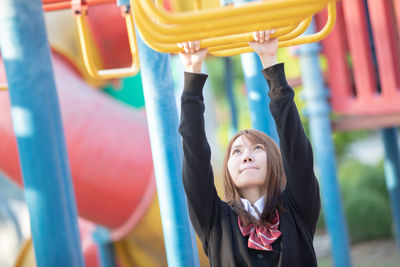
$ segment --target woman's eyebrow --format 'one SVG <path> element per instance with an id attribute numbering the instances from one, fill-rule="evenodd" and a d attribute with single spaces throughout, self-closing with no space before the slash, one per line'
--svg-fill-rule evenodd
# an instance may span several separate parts
<path id="1" fill-rule="evenodd" d="M 231 150 L 233 150 L 233 149 L 242 147 L 242 145 L 236 145 L 232 147 Z"/>

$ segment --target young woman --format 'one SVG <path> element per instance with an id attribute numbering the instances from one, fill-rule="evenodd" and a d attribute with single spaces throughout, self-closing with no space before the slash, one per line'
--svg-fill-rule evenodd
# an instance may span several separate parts
<path id="1" fill-rule="evenodd" d="M 221 200 L 215 189 L 212 168 L 210 164 L 210 150 L 204 130 L 204 107 L 202 91 L 207 75 L 201 73 L 201 65 L 208 51 L 199 49 L 199 42 L 191 42 L 180 44 L 185 52 L 180 55 L 185 67 L 184 90 L 181 99 L 181 121 L 179 129 L 183 139 L 184 158 L 183 163 L 183 181 L 188 203 L 190 218 L 197 234 L 202 242 L 204 250 L 209 259 L 211 266 L 270 266 L 293 267 L 297 266 L 312 267 L 317 265 L 313 244 L 313 238 L 320 209 L 319 187 L 313 171 L 313 158 L 311 146 L 304 132 L 294 100 L 294 92 L 286 81 L 283 64 L 277 64 L 276 55 L 278 44 L 277 39 L 270 39 L 270 31 L 254 32 L 255 41 L 249 43 L 259 56 L 264 68 L 262 72 L 269 86 L 270 109 L 275 121 L 280 141 L 280 150 L 270 137 L 256 130 L 244 130 L 234 136 L 228 145 L 224 162 L 224 182 L 226 202 Z"/>

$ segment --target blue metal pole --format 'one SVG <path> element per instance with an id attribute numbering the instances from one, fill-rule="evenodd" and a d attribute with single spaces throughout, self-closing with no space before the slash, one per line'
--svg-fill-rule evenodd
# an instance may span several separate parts
<path id="1" fill-rule="evenodd" d="M 251 122 L 253 128 L 261 131 L 269 135 L 275 142 L 279 143 L 279 140 L 274 121 L 269 109 L 269 104 L 270 100 L 268 94 L 269 88 L 261 72 L 263 67 L 257 55 L 254 53 L 246 53 L 241 55 L 242 67 L 244 74 L 249 104 Z M 234 0 L 234 4 L 240 4 L 244 2 L 251 2 L 251 0 Z"/>
<path id="2" fill-rule="evenodd" d="M 29 211 L 37 266 L 84 266 L 77 220 L 77 214 L 61 118 L 45 26 L 41 0 L 0 0 L 0 47 L 5 66 L 9 88 L 13 126 L 16 135 L 25 189 L 25 197 Z"/>
<path id="3" fill-rule="evenodd" d="M 145 103 L 153 160 L 158 195 L 166 250 L 168 263 L 169 266 L 199 266 L 196 241 L 193 229 L 189 221 L 186 198 L 183 188 L 181 171 L 182 167 L 182 146 L 180 137 L 178 131 L 178 119 L 172 78 L 170 66 L 170 58 L 168 54 L 164 54 L 154 51 L 145 45 L 137 33 L 138 46 Z"/>
<path id="4" fill-rule="evenodd" d="M 386 128 L 381 130 L 381 132 L 383 139 L 386 158 L 385 156 L 384 167 L 386 180 L 386 184 L 388 191 L 391 203 L 391 207 L 393 219 L 398 251 L 400 252 L 400 163 L 399 148 L 397 136 L 397 128 Z"/>
<path id="5" fill-rule="evenodd" d="M 331 110 L 326 98 L 328 94 L 327 90 L 324 85 L 323 77 L 319 66 L 319 57 L 320 45 L 317 43 L 302 45 L 299 50 L 300 56 L 300 62 L 305 98 L 307 102 L 307 113 L 309 116 L 309 121 L 311 136 L 314 146 L 315 159 L 320 173 L 322 189 L 321 193 L 327 227 L 331 237 L 332 243 L 332 251 L 334 264 L 338 267 L 347 267 L 351 266 L 349 243 L 346 223 L 341 204 L 341 197 L 337 181 L 335 157 L 331 125 L 329 116 Z M 313 22 L 304 34 L 312 34 L 315 30 Z"/>
<path id="6" fill-rule="evenodd" d="M 95 231 L 93 232 L 92 236 L 97 245 L 98 251 L 100 258 L 101 267 L 114 267 L 116 266 L 115 255 L 114 247 L 112 242 L 110 238 L 110 235 L 109 230 L 101 226 L 97 226 Z"/>

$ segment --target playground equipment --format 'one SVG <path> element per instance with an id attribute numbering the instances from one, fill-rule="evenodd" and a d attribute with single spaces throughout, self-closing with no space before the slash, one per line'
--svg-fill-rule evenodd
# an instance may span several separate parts
<path id="1" fill-rule="evenodd" d="M 74 5 L 74 13 L 76 17 L 82 53 L 85 65 L 90 75 L 95 78 L 102 79 L 108 79 L 117 78 L 136 75 L 139 70 L 139 62 L 138 55 L 135 32 L 132 16 L 130 12 L 130 8 L 125 5 L 121 7 L 123 16 L 125 17 L 126 28 L 128 33 L 130 49 L 131 51 L 131 66 L 127 68 L 110 69 L 102 70 L 97 70 L 93 62 L 93 56 L 89 44 L 88 29 L 86 17 L 87 15 L 87 4 L 82 5 L 80 0 L 78 4 Z"/>
<path id="2" fill-rule="evenodd" d="M 400 17 L 400 4 L 396 1 L 368 1 L 358 0 L 356 1 L 343 1 L 337 4 L 339 14 L 336 27 L 329 38 L 323 41 L 323 51 L 328 60 L 329 83 L 332 95 L 332 106 L 335 112 L 342 116 L 333 123 L 336 130 L 348 130 L 366 128 L 376 128 L 400 124 L 400 72 L 399 30 L 396 20 L 395 13 L 398 21 Z M 351 54 L 352 64 L 350 65 L 345 57 Z"/>
<path id="3" fill-rule="evenodd" d="M 181 51 L 176 43 L 192 40 L 200 40 L 200 46 L 203 48 L 207 47 L 212 55 L 223 56 L 229 56 L 252 51 L 247 42 L 252 40 L 252 32 L 257 30 L 277 28 L 277 32 L 273 35 L 282 38 L 279 46 L 287 46 L 317 41 L 326 37 L 333 28 L 335 20 L 335 0 L 318 1 L 312 0 L 302 1 L 278 0 L 249 3 L 244 5 L 223 7 L 207 10 L 188 11 L 176 14 L 170 14 L 161 8 L 156 8 L 151 0 L 137 1 L 131 1 L 135 22 L 144 41 L 152 48 L 159 52 L 174 53 Z M 318 33 L 311 36 L 298 37 L 306 28 L 311 16 L 317 13 L 327 6 L 330 14 L 325 27 Z M 196 31 L 192 32 L 195 27 Z"/>
<path id="4" fill-rule="evenodd" d="M 118 240 L 131 229 L 132 225 L 126 225 L 138 220 L 151 200 L 155 188 L 149 140 L 147 136 L 147 127 L 144 114 L 139 111 L 135 112 L 130 109 L 100 95 L 93 91 L 69 65 L 66 58 L 56 53 L 53 58 L 53 63 L 62 112 L 72 175 L 76 189 L 77 206 L 81 217 L 110 228 L 112 240 Z M 0 95 L 1 110 L 0 115 L 1 119 L 0 134 L 4 142 L 0 155 L 0 169 L 22 186 L 22 175 L 19 164 L 15 140 L 12 134 L 10 107 L 7 94 Z M 99 132 L 103 125 L 109 125 L 106 130 Z M 87 142 L 95 135 L 97 141 Z M 123 133 L 135 133 L 135 138 L 130 138 L 130 134 Z M 121 146 L 128 150 L 120 150 Z M 100 141 L 102 136 L 105 141 Z M 91 155 L 99 155 L 95 158 Z M 113 162 L 110 168 L 109 162 Z M 115 127 L 111 126 L 115 122 Z"/>
<path id="5" fill-rule="evenodd" d="M 400 38 L 400 2 L 393 1 L 351 0 L 338 2 L 338 18 L 336 27 L 330 36 L 322 42 L 324 51 L 328 61 L 329 85 L 331 89 L 331 97 L 332 107 L 339 117 L 333 121 L 333 129 L 337 131 L 343 131 L 359 129 L 381 129 L 385 151 L 385 170 L 386 182 L 391 202 L 393 221 L 399 251 L 400 251 L 400 160 L 396 126 L 400 124 Z M 351 56 L 351 64 L 348 63 L 348 56 Z"/>
<path id="6" fill-rule="evenodd" d="M 349 37 L 349 49 L 351 50 L 354 79 L 354 85 L 351 78 L 350 67 L 345 59 L 346 51 L 346 40 L 340 39 L 335 41 L 334 48 L 324 48 L 330 51 L 339 51 L 340 55 L 332 53 L 328 57 L 329 68 L 333 73 L 330 79 L 332 87 L 332 104 L 336 112 L 347 116 L 334 122 L 334 129 L 350 129 L 343 123 L 352 119 L 352 127 L 366 127 L 365 121 L 370 120 L 368 128 L 398 125 L 398 104 L 399 72 L 398 40 L 400 9 L 397 1 L 373 1 L 353 0 L 340 2 L 339 14 L 344 14 L 347 30 L 339 29 L 340 35 Z M 157 155 L 158 164 L 155 168 L 160 197 L 164 220 L 168 221 L 171 214 L 184 219 L 175 223 L 164 223 L 164 231 L 170 265 L 197 265 L 191 234 L 188 230 L 186 214 L 178 213 L 185 209 L 181 197 L 174 203 L 170 196 L 182 196 L 182 191 L 175 181 L 180 181 L 179 176 L 175 171 L 180 169 L 179 161 L 180 153 L 177 146 L 176 115 L 173 103 L 168 55 L 162 55 L 150 50 L 138 40 L 142 66 L 144 65 L 144 85 L 149 124 L 153 155 Z M 154 36 L 142 36 L 149 45 L 157 49 L 170 46 L 175 50 L 177 40 L 168 38 L 181 38 L 177 41 L 183 41 L 190 37 L 204 37 L 202 47 L 208 47 L 213 54 L 222 56 L 246 51 L 248 33 L 241 33 L 240 25 L 228 16 L 217 20 L 217 13 L 207 17 L 207 10 L 201 10 L 201 4 L 197 1 L 197 11 L 190 11 L 172 16 L 162 17 L 163 12 L 167 14 L 159 3 L 157 8 L 151 1 L 131 1 L 132 12 L 139 31 L 154 31 Z M 252 3 L 237 7 L 220 8 L 221 14 L 235 14 L 236 10 L 253 11 L 251 15 L 242 14 L 258 27 L 265 26 L 276 26 L 281 46 L 304 37 L 298 37 L 308 26 L 311 15 L 327 6 L 331 13 L 327 19 L 318 20 L 325 26 L 319 27 L 328 31 L 334 20 L 334 1 L 321 1 L 312 8 L 313 1 L 276 1 L 267 1 L 275 4 L 275 8 L 284 3 L 301 3 L 308 8 L 300 9 L 298 17 L 295 9 L 287 8 L 288 12 L 296 13 L 293 21 L 286 21 L 284 17 L 275 24 L 268 22 L 264 24 L 256 22 L 262 17 L 261 7 L 266 3 Z M 393 174 L 388 181 L 393 199 L 398 195 L 398 186 L 389 181 L 398 181 L 399 176 L 398 159 L 395 155 L 391 157 L 394 168 L 388 171 Z M 395 151 L 398 144 L 389 138 L 397 135 L 396 131 L 383 129 L 387 151 L 392 143 Z M 186 31 L 190 28 L 179 25 L 185 17 L 180 15 L 193 15 L 193 19 L 187 18 L 187 26 L 200 27 L 199 36 Z M 373 35 L 369 34 L 364 3 L 368 3 Z M 218 32 L 218 26 L 223 22 L 234 24 L 226 31 Z M 316 45 L 303 50 L 304 54 L 317 53 Z M 208 18 L 206 24 L 196 20 L 197 15 Z M 314 110 L 315 119 L 319 119 L 321 106 Z M 370 36 L 374 36 L 375 49 L 371 48 Z M 184 233 L 170 230 L 175 227 L 185 229 Z M 315 91 L 319 98 L 325 98 L 324 92 Z M 344 262 L 341 266 L 347 266 L 349 259 L 342 255 Z M 376 51 L 376 64 L 369 51 Z M 329 107 L 324 104 L 324 115 L 329 114 Z M 342 248 L 347 246 L 340 242 L 333 247 Z M 318 106 L 310 96 L 310 105 L 314 107 Z M 120 223 L 114 222 L 115 227 L 111 226 L 110 230 L 119 228 Z M 93 71 L 98 77 L 101 72 L 95 67 Z M 394 206 L 393 215 L 399 214 L 398 208 Z M 318 159 L 326 159 L 326 155 L 318 154 Z M 107 1 L 88 1 L 86 3 L 98 3 Z M 55 0 L 47 0 L 49 4 L 59 2 Z M 350 21 L 349 10 L 354 12 Z M 332 151 L 324 152 L 333 157 Z M 154 16 L 154 20 L 150 21 L 149 15 Z M 263 119 L 258 117 L 254 124 Z M 271 20 L 275 16 L 271 11 Z M 321 142 L 325 148 L 327 142 Z M 372 114 L 376 120 L 371 120 Z M 374 70 L 375 63 L 378 71 Z M 320 128 L 315 131 L 323 132 Z M 323 173 L 332 173 L 330 170 Z M 397 18 L 397 24 L 393 23 Z M 331 160 L 330 165 L 334 167 Z M 331 63 L 336 60 L 336 64 Z"/>
<path id="7" fill-rule="evenodd" d="M 210 53 L 217 56 L 229 56 L 253 51 L 247 44 L 253 39 L 251 31 L 269 28 L 277 28 L 276 36 L 279 36 L 280 46 L 287 46 L 316 41 L 323 39 L 330 33 L 335 22 L 335 0 L 308 0 L 304 2 L 285 0 L 276 0 L 239 7 L 223 7 L 210 10 L 201 10 L 201 1 L 195 1 L 196 11 L 183 14 L 168 14 L 158 0 L 155 4 L 151 1 L 131 1 L 135 21 L 143 39 L 150 47 L 160 52 L 176 53 L 182 50 L 175 44 L 179 42 L 196 39 L 201 40 L 200 46 L 209 48 Z M 113 2 L 109 0 L 94 0 L 90 1 L 76 0 L 69 1 L 61 0 L 44 0 L 44 9 L 47 11 L 72 8 L 76 15 L 84 61 L 90 75 L 95 78 L 107 79 L 135 75 L 139 69 L 132 17 L 132 12 L 124 1 L 120 1 L 126 22 L 132 57 L 131 67 L 121 69 L 97 70 L 91 60 L 92 56 L 88 45 L 88 35 L 85 18 L 87 14 L 88 6 Z M 312 16 L 327 6 L 330 14 L 325 27 L 319 33 L 308 36 L 298 37 L 303 33 L 310 23 Z M 244 14 L 244 20 L 237 19 Z M 196 33 L 192 32 L 193 27 L 197 29 Z"/>
<path id="8" fill-rule="evenodd" d="M 72 175 L 74 183 L 78 208 L 80 216 L 98 224 L 106 226 L 110 229 L 110 237 L 113 242 L 119 240 L 128 234 L 142 218 L 153 201 L 155 192 L 155 186 L 150 148 L 145 117 L 143 112 L 133 110 L 100 94 L 88 86 L 60 55 L 55 54 L 53 61 L 64 125 Z M 4 142 L 4 146 L 0 150 L 0 169 L 15 181 L 21 185 L 22 180 L 17 151 L 16 143 L 10 119 L 10 106 L 7 93 L 3 92 L 0 96 L 0 135 Z M 111 127 L 104 129 L 106 123 Z M 130 134 L 135 132 L 135 138 Z M 153 222 L 158 221 L 153 217 Z"/>

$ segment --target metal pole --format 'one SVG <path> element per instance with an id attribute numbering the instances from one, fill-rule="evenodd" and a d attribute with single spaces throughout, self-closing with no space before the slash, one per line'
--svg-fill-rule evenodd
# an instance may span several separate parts
<path id="1" fill-rule="evenodd" d="M 97 226 L 95 230 L 92 235 L 93 239 L 97 245 L 101 266 L 102 267 L 114 267 L 116 266 L 115 255 L 114 247 L 112 242 L 110 236 L 109 230 L 101 226 Z"/>
<path id="2" fill-rule="evenodd" d="M 7 77 L 11 102 L 12 121 L 17 141 L 25 189 L 25 197 L 29 211 L 37 266 L 84 266 L 77 220 L 77 213 L 61 118 L 45 26 L 41 0 L 0 0 L 0 47 L 5 66 Z"/>
<path id="3" fill-rule="evenodd" d="M 183 187 L 181 170 L 182 168 L 182 146 L 180 137 L 178 131 L 178 119 L 172 78 L 170 66 L 170 58 L 168 54 L 159 53 L 147 47 L 143 42 L 137 33 L 138 46 L 145 103 L 156 181 L 165 243 L 168 263 L 169 266 L 199 266 L 196 241 L 193 229 L 189 221 L 186 199 Z"/>
<path id="4" fill-rule="evenodd" d="M 340 192 L 337 181 L 335 157 L 331 125 L 329 116 L 331 110 L 326 98 L 328 93 L 325 87 L 322 74 L 319 65 L 319 57 L 320 46 L 317 42 L 312 44 L 301 45 L 299 49 L 300 55 L 300 62 L 305 98 L 307 102 L 307 113 L 309 116 L 309 121 L 311 136 L 314 146 L 315 159 L 318 166 L 321 179 L 320 180 L 322 187 L 321 193 L 327 227 L 331 237 L 334 266 L 341 267 L 347 267 L 351 266 L 350 250 L 346 223 L 344 214 L 342 209 Z M 312 34 L 315 30 L 313 22 L 304 34 Z"/>
<path id="5" fill-rule="evenodd" d="M 385 152 L 386 157 L 385 158 L 384 165 L 386 184 L 390 199 L 391 203 L 391 207 L 397 244 L 398 250 L 400 254 L 400 164 L 399 149 L 397 135 L 397 128 L 386 128 L 381 130 L 381 132 L 384 144 Z"/>
<path id="6" fill-rule="evenodd" d="M 263 67 L 257 55 L 254 53 L 249 53 L 241 54 L 242 67 L 244 74 L 250 112 L 251 123 L 253 128 L 261 131 L 273 138 L 275 142 L 279 143 L 279 140 L 274 121 L 269 109 L 269 104 L 270 100 L 268 94 L 269 88 L 261 72 Z M 251 2 L 251 0 L 235 0 L 233 4 L 238 5 L 244 2 Z"/>

